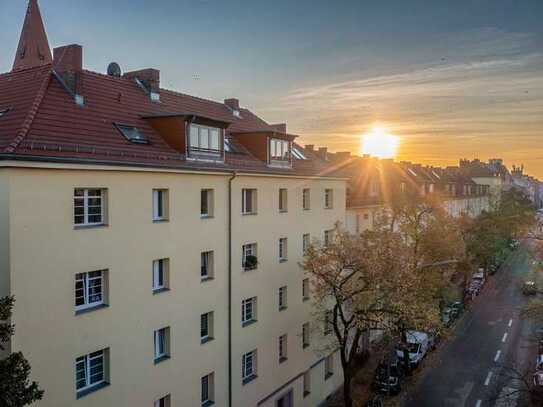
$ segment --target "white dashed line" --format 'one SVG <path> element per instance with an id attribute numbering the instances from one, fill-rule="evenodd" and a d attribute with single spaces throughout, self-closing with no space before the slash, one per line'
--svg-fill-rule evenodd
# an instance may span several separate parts
<path id="1" fill-rule="evenodd" d="M 498 350 L 494 359 L 494 362 L 497 362 L 500 357 L 501 353 L 501 350 Z"/>
<path id="2" fill-rule="evenodd" d="M 504 333 L 502 340 L 503 343 L 505 343 L 508 335 L 508 333 Z"/>
<path id="3" fill-rule="evenodd" d="M 513 319 L 510 319 L 508 325 L 508 327 L 511 327 L 513 322 Z"/>
<path id="4" fill-rule="evenodd" d="M 484 383 L 485 386 L 488 386 L 490 382 L 491 378 L 493 374 L 491 370 L 488 374 Z"/>
<path id="5" fill-rule="evenodd" d="M 480 407 L 482 403 L 482 400 L 477 400 L 476 405 L 476 407 Z"/>

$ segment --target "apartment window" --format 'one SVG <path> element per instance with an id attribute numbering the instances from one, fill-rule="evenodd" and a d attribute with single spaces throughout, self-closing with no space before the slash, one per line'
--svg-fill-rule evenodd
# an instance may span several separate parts
<path id="1" fill-rule="evenodd" d="M 253 298 L 244 299 L 242 302 L 242 319 L 241 317 L 242 326 L 245 326 L 254 322 L 256 322 L 257 314 L 257 297 L 251 297 Z"/>
<path id="2" fill-rule="evenodd" d="M 288 191 L 286 188 L 283 188 L 279 189 L 279 211 L 282 212 L 287 212 L 288 210 Z"/>
<path id="3" fill-rule="evenodd" d="M 155 364 L 160 362 L 170 357 L 169 351 L 170 335 L 170 329 L 171 328 L 167 327 L 154 331 L 154 358 Z"/>
<path id="4" fill-rule="evenodd" d="M 253 351 L 246 353 L 242 356 L 242 378 L 243 384 L 246 384 L 252 380 L 257 377 L 257 350 L 253 350 Z"/>
<path id="5" fill-rule="evenodd" d="M 159 259 L 153 261 L 153 271 L 152 269 L 153 277 L 152 286 L 155 293 L 161 292 L 167 290 L 169 287 L 169 259 Z"/>
<path id="6" fill-rule="evenodd" d="M 200 318 L 201 326 L 201 342 L 202 344 L 207 342 L 213 339 L 213 322 L 214 316 L 213 312 L 206 312 L 208 313 L 201 314 L 201 320 Z"/>
<path id="7" fill-rule="evenodd" d="M 286 334 L 279 336 L 278 341 L 278 351 L 279 363 L 281 363 L 287 360 L 288 358 L 287 351 L 288 339 Z"/>
<path id="8" fill-rule="evenodd" d="M 279 241 L 279 260 L 280 262 L 284 262 L 287 261 L 287 252 L 288 242 L 287 238 L 280 238 Z"/>
<path id="9" fill-rule="evenodd" d="M 326 380 L 331 377 L 334 373 L 334 366 L 333 353 L 325 358 L 325 380 Z"/>
<path id="10" fill-rule="evenodd" d="M 332 209 L 333 207 L 333 189 L 325 189 L 325 205 L 324 203 L 325 209 Z"/>
<path id="11" fill-rule="evenodd" d="M 202 407 L 206 407 L 214 404 L 214 373 L 209 373 L 211 374 L 206 375 L 201 378 L 201 401 Z"/>
<path id="12" fill-rule="evenodd" d="M 405 182 L 401 182 L 400 185 L 400 192 L 405 193 L 406 189 L 406 184 Z"/>
<path id="13" fill-rule="evenodd" d="M 74 224 L 77 226 L 93 226 L 105 224 L 105 201 L 106 189 L 96 189 L 78 188 L 74 190 Z"/>
<path id="14" fill-rule="evenodd" d="M 287 307 L 287 286 L 283 286 L 279 288 L 278 293 L 278 307 L 280 311 L 286 309 Z"/>
<path id="15" fill-rule="evenodd" d="M 310 245 L 310 234 L 306 233 L 308 234 L 303 234 L 302 243 L 302 254 L 305 255 Z"/>
<path id="16" fill-rule="evenodd" d="M 220 129 L 211 127 L 194 124 L 190 124 L 190 129 L 189 146 L 191 151 L 195 152 L 213 154 L 215 155 L 220 153 Z"/>
<path id="17" fill-rule="evenodd" d="M 310 296 L 309 279 L 310 278 L 306 278 L 302 280 L 302 300 L 305 301 L 309 300 Z"/>
<path id="18" fill-rule="evenodd" d="M 324 245 L 327 246 L 331 243 L 332 243 L 333 234 L 333 230 L 326 230 L 328 231 L 324 231 Z"/>
<path id="19" fill-rule="evenodd" d="M 214 275 L 214 252 L 212 251 L 201 252 L 201 279 L 204 280 L 212 279 Z"/>
<path id="20" fill-rule="evenodd" d="M 304 323 L 302 326 L 302 347 L 304 348 L 308 348 L 306 347 L 310 346 L 310 327 L 309 323 Z"/>
<path id="21" fill-rule="evenodd" d="M 77 399 L 91 392 L 98 390 L 108 384 L 107 371 L 107 365 L 109 361 L 109 353 L 108 349 L 104 349 L 77 358 L 75 364 L 75 372 Z"/>
<path id="22" fill-rule="evenodd" d="M 251 214 L 256 214 L 257 210 L 257 189 L 242 189 L 242 214 L 246 215 Z"/>
<path id="23" fill-rule="evenodd" d="M 332 333 L 333 329 L 333 312 L 330 310 L 325 312 L 324 321 L 324 335 L 328 335 Z"/>
<path id="24" fill-rule="evenodd" d="M 429 193 L 433 193 L 434 191 L 434 184 L 432 183 L 430 184 L 429 185 Z"/>
<path id="25" fill-rule="evenodd" d="M 303 209 L 305 210 L 309 210 L 310 208 L 310 190 L 309 188 L 305 188 L 302 192 L 302 199 Z"/>
<path id="26" fill-rule="evenodd" d="M 168 219 L 168 189 L 153 189 L 153 221 L 164 221 Z"/>
<path id="27" fill-rule="evenodd" d="M 170 394 L 159 399 L 154 402 L 154 407 L 170 407 L 171 399 Z"/>
<path id="28" fill-rule="evenodd" d="M 247 271 L 256 269 L 258 265 L 257 250 L 257 246 L 255 242 L 250 244 L 246 244 L 242 246 L 242 266 L 244 271 Z"/>
<path id="29" fill-rule="evenodd" d="M 271 160 L 279 160 L 288 161 L 290 156 L 290 142 L 286 140 L 274 139 L 270 139 L 270 156 Z"/>
<path id="30" fill-rule="evenodd" d="M 214 189 L 201 189 L 201 217 L 206 218 L 213 217 L 214 209 Z"/>
<path id="31" fill-rule="evenodd" d="M 309 370 L 305 372 L 303 376 L 303 396 L 304 398 L 308 396 L 311 392 L 311 370 Z"/>
<path id="32" fill-rule="evenodd" d="M 107 273 L 104 269 L 100 271 L 95 271 L 75 274 L 75 306 L 76 312 L 84 310 L 87 310 L 105 305 L 105 299 L 106 277 Z"/>

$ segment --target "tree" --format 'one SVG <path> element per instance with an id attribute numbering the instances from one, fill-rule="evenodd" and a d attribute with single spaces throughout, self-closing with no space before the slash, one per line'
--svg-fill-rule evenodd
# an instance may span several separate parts
<path id="1" fill-rule="evenodd" d="M 10 353 L 6 358 L 0 360 L 0 407 L 20 407 L 31 404 L 33 402 L 42 399 L 44 391 L 40 390 L 37 382 L 30 382 L 29 377 L 31 369 L 30 365 L 21 352 Z M 0 350 L 5 352 L 6 346 L 14 332 L 14 326 L 8 322 L 11 317 L 14 301 L 14 297 L 4 297 L 0 299 Z"/>

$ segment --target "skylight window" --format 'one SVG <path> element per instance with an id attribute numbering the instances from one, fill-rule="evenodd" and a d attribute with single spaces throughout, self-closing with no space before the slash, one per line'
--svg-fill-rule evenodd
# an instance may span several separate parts
<path id="1" fill-rule="evenodd" d="M 234 145 L 230 139 L 225 138 L 224 141 L 224 149 L 226 152 L 233 153 L 242 153 L 239 148 Z"/>
<path id="2" fill-rule="evenodd" d="M 417 176 L 417 174 L 410 168 L 408 168 L 408 170 L 413 176 Z"/>
<path id="3" fill-rule="evenodd" d="M 134 143 L 148 143 L 148 141 L 144 134 L 136 127 L 132 126 L 125 125 L 115 124 L 116 127 L 123 136 L 128 140 Z"/>
<path id="4" fill-rule="evenodd" d="M 292 152 L 293 155 L 296 159 L 305 160 L 308 158 L 302 153 L 302 151 L 295 147 L 293 147 Z"/>
<path id="5" fill-rule="evenodd" d="M 0 118 L 1 118 L 7 114 L 10 110 L 10 108 L 0 108 Z"/>

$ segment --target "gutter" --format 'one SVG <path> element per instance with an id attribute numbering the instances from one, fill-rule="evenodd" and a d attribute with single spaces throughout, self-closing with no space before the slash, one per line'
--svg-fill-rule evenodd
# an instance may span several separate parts
<path id="1" fill-rule="evenodd" d="M 234 180 L 239 174 L 235 171 L 234 171 L 228 182 L 228 406 L 232 407 L 232 184 Z"/>

